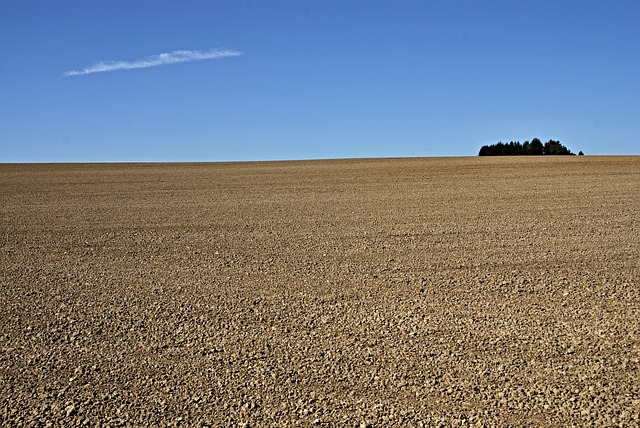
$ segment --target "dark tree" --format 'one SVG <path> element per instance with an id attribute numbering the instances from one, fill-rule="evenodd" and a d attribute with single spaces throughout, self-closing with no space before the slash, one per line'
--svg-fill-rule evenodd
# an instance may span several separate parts
<path id="1" fill-rule="evenodd" d="M 544 155 L 573 155 L 573 153 L 558 141 L 550 140 L 544 144 Z"/>
<path id="2" fill-rule="evenodd" d="M 530 153 L 532 155 L 542 155 L 544 152 L 544 147 L 542 143 L 538 138 L 534 138 L 531 142 L 530 148 L 531 146 Z"/>
<path id="3" fill-rule="evenodd" d="M 488 156 L 493 155 L 489 152 L 491 152 L 491 150 L 489 146 L 485 145 L 483 145 L 480 150 L 479 152 L 479 156 Z"/>

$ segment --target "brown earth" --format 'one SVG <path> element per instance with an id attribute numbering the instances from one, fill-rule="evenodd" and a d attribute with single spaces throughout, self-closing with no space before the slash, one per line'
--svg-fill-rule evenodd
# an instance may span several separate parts
<path id="1" fill-rule="evenodd" d="M 4 426 L 446 426 L 638 426 L 640 422 L 640 247 L 640 157 L 514 157 L 506 158 L 449 158 L 198 164 L 0 165 L 0 324 L 0 424 Z"/>

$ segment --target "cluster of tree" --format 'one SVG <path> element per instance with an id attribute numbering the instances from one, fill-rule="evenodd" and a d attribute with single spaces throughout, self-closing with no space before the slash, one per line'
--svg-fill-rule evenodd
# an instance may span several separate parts
<path id="1" fill-rule="evenodd" d="M 480 148 L 479 156 L 503 156 L 526 155 L 575 155 L 571 151 L 564 146 L 558 141 L 550 140 L 543 144 L 538 138 L 534 138 L 531 142 L 527 141 L 523 143 L 513 141 L 506 143 L 499 142 L 493 145 L 485 145 Z"/>

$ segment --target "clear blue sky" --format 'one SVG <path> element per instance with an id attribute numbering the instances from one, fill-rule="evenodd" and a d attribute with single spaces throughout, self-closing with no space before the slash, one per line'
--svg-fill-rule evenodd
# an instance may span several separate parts
<path id="1" fill-rule="evenodd" d="M 371 1 L 272 1 L 0 0 L 0 162 L 167 161 L 207 161 L 370 157 L 476 155 L 480 145 L 512 140 L 557 139 L 574 152 L 582 150 L 587 154 L 640 154 L 640 1 L 481 1 Z"/>

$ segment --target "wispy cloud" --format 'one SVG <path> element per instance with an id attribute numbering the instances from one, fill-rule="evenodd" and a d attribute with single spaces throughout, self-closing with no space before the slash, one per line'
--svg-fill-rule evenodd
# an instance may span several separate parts
<path id="1" fill-rule="evenodd" d="M 133 61 L 116 61 L 100 62 L 86 68 L 79 70 L 72 70 L 64 73 L 65 76 L 74 76 L 105 72 L 153 67 L 162 65 L 204 60 L 239 56 L 243 54 L 237 50 L 218 49 L 205 51 L 182 50 L 150 56 L 146 58 Z"/>

